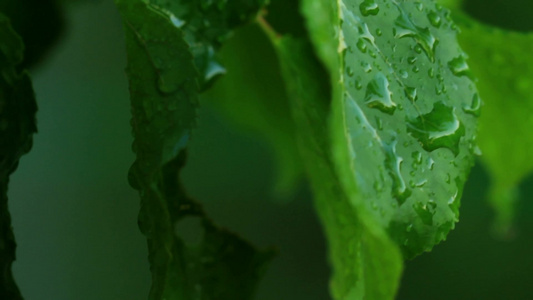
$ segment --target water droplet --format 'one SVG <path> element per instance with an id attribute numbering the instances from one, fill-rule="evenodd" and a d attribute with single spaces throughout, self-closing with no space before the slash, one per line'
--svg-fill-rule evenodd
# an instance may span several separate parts
<path id="1" fill-rule="evenodd" d="M 378 36 L 382 36 L 382 30 L 379 28 L 377 28 L 376 31 L 376 35 Z"/>
<path id="2" fill-rule="evenodd" d="M 423 5 L 421 2 L 417 2 L 416 1 L 415 6 L 418 11 L 423 11 L 424 6 Z"/>
<path id="3" fill-rule="evenodd" d="M 466 58 L 462 55 L 461 55 L 449 61 L 448 65 L 450 69 L 454 75 L 459 77 L 461 76 L 465 76 L 471 78 L 472 78 L 472 75 L 468 65 L 466 62 Z"/>
<path id="4" fill-rule="evenodd" d="M 349 77 L 353 77 L 354 76 L 354 72 L 353 67 L 352 69 L 349 65 L 346 69 L 346 72 Z"/>
<path id="5" fill-rule="evenodd" d="M 176 28 L 180 28 L 184 26 L 186 22 L 176 17 L 174 14 L 170 14 L 170 20 L 172 23 Z"/>
<path id="6" fill-rule="evenodd" d="M 418 99 L 417 90 L 417 89 L 413 87 L 405 86 L 405 90 L 404 88 L 405 94 L 408 98 L 410 100 L 413 102 L 414 102 Z"/>
<path id="7" fill-rule="evenodd" d="M 434 68 L 432 67 L 431 68 L 430 67 L 428 71 L 428 75 L 430 78 L 434 78 L 435 74 Z"/>
<path id="8" fill-rule="evenodd" d="M 406 14 L 402 13 L 395 21 L 395 25 L 399 28 L 394 28 L 396 38 L 400 38 L 409 37 L 414 38 L 416 42 L 420 45 L 426 54 L 430 61 L 434 62 L 434 55 L 436 46 L 438 41 L 431 33 L 428 28 L 422 28 L 415 25 L 412 21 Z"/>
<path id="9" fill-rule="evenodd" d="M 417 165 L 421 165 L 422 161 L 422 153 L 418 151 L 414 151 L 411 155 L 413 159 L 413 162 L 417 164 Z"/>
<path id="10" fill-rule="evenodd" d="M 434 106 L 432 111 L 425 115 L 421 115 L 417 118 L 408 120 L 408 132 L 414 137 L 418 139 L 424 149 L 430 152 L 440 148 L 446 148 L 452 151 L 457 156 L 459 152 L 459 144 L 460 140 L 465 134 L 465 128 L 456 115 L 455 108 L 447 106 L 441 102 L 437 102 Z"/>
<path id="11" fill-rule="evenodd" d="M 407 62 L 408 60 L 408 63 L 412 65 L 413 64 L 417 61 L 417 57 L 411 56 L 413 57 L 408 57 Z"/>
<path id="12" fill-rule="evenodd" d="M 474 94 L 471 104 L 469 105 L 471 106 L 465 107 L 462 109 L 467 113 L 475 116 L 478 117 L 480 116 L 481 106 L 482 103 L 478 94 Z"/>
<path id="13" fill-rule="evenodd" d="M 220 64 L 213 60 L 208 63 L 208 64 L 205 71 L 204 79 L 206 83 L 206 85 L 210 85 L 208 84 L 213 81 L 218 77 L 222 75 L 226 74 L 226 69 Z"/>
<path id="14" fill-rule="evenodd" d="M 397 105 L 393 102 L 391 97 L 392 93 L 389 89 L 389 82 L 383 73 L 379 72 L 368 84 L 366 89 L 365 102 L 367 106 L 372 108 L 376 108 L 385 113 L 393 115 Z"/>
<path id="15" fill-rule="evenodd" d="M 366 0 L 360 4 L 359 8 L 362 15 L 365 16 L 373 15 L 374 16 L 378 14 L 379 12 L 379 7 L 377 3 L 373 0 Z"/>
<path id="16" fill-rule="evenodd" d="M 440 17 L 436 12 L 432 11 L 433 12 L 428 13 L 427 17 L 431 25 L 437 28 L 440 28 L 442 21 Z"/>
<path id="17" fill-rule="evenodd" d="M 435 162 L 432 157 L 428 157 L 427 161 L 427 165 L 429 170 L 433 170 L 434 168 Z"/>
<path id="18" fill-rule="evenodd" d="M 369 73 L 372 71 L 372 67 L 371 64 L 367 63 L 368 62 L 364 62 L 360 64 L 362 65 L 360 66 L 362 66 L 365 73 Z"/>
<path id="19" fill-rule="evenodd" d="M 355 82 L 354 81 L 355 85 L 355 86 L 357 90 L 361 90 L 363 88 L 362 81 L 362 80 L 360 76 L 357 76 Z"/>
<path id="20" fill-rule="evenodd" d="M 367 46 L 363 39 L 361 38 L 359 39 L 358 40 L 356 44 L 357 48 L 363 53 L 366 53 L 367 51 Z"/>
<path id="21" fill-rule="evenodd" d="M 407 187 L 405 182 L 401 173 L 401 165 L 404 159 L 396 154 L 396 147 L 397 141 L 395 140 L 389 145 L 384 142 L 383 147 L 386 156 L 385 160 L 385 164 L 388 170 L 388 172 L 392 180 L 392 192 L 399 205 L 402 205 L 411 194 L 411 190 Z"/>
<path id="22" fill-rule="evenodd" d="M 375 116 L 376 129 L 377 128 L 379 130 L 383 130 L 383 123 L 382 119 L 377 116 Z"/>
<path id="23" fill-rule="evenodd" d="M 406 228 L 406 232 L 411 232 L 413 228 L 413 224 L 409 224 Z"/>
<path id="24" fill-rule="evenodd" d="M 431 200 L 427 203 L 418 202 L 414 204 L 413 203 L 413 208 L 422 221 L 425 225 L 432 226 L 433 224 L 433 216 L 435 215 L 436 209 L 437 206 L 435 202 L 432 202 Z"/>

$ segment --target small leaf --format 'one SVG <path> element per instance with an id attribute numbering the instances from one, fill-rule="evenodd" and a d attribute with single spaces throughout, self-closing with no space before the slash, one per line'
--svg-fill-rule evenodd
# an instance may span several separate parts
<path id="1" fill-rule="evenodd" d="M 27 153 L 32 146 L 32 137 L 36 131 L 35 115 L 37 108 L 31 81 L 27 73 L 18 71 L 18 66 L 22 62 L 24 46 L 21 39 L 12 28 L 9 19 L 5 16 L 0 14 L 0 54 L 0 69 L 2 76 L 0 76 L 0 271 L 0 299 L 18 300 L 22 297 L 14 281 L 10 267 L 15 259 L 15 251 L 16 245 L 11 225 L 11 219 L 8 209 L 7 191 L 10 174 L 16 170 L 21 156 Z"/>

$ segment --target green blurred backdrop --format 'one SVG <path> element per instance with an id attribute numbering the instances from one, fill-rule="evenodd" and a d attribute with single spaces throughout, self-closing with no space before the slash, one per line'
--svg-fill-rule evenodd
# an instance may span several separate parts
<path id="1" fill-rule="evenodd" d="M 139 206 L 138 196 L 127 184 L 126 175 L 132 160 L 127 83 L 124 71 L 125 57 L 121 22 L 111 0 L 67 5 L 67 28 L 61 41 L 44 62 L 32 71 L 39 106 L 38 121 L 39 130 L 32 152 L 23 158 L 17 172 L 13 175 L 9 195 L 15 233 L 18 243 L 17 260 L 14 266 L 15 276 L 26 299 L 83 300 L 139 300 L 147 298 L 150 281 L 145 241 L 137 228 L 136 217 Z M 257 300 L 329 300 L 327 289 L 329 273 L 323 234 L 313 209 L 311 196 L 306 187 L 301 187 L 291 200 L 277 199 L 272 191 L 276 172 L 273 152 L 265 143 L 250 133 L 236 130 L 211 108 L 206 104 L 201 111 L 198 129 L 193 137 L 184 180 L 190 194 L 203 202 L 208 212 L 218 223 L 235 231 L 260 246 L 277 246 L 279 253 L 258 290 Z M 507 241 L 495 240 L 490 233 L 492 213 L 485 201 L 485 192 L 489 183 L 484 170 L 478 166 L 473 170 L 462 200 L 461 221 L 445 243 L 436 247 L 432 253 L 425 254 L 406 264 L 406 269 L 398 299 L 406 300 L 473 299 L 532 299 L 533 258 L 530 254 L 533 244 L 533 177 L 523 184 L 515 239 Z"/>

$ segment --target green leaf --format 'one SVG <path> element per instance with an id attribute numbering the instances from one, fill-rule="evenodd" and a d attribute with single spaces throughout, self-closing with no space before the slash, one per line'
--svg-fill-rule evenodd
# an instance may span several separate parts
<path id="1" fill-rule="evenodd" d="M 215 56 L 216 52 L 227 38 L 231 36 L 232 32 L 235 28 L 248 23 L 255 18 L 258 12 L 267 2 L 267 0 L 241 0 L 237 1 L 219 0 L 149 0 L 149 2 L 169 15 L 174 25 L 181 28 L 194 56 L 195 64 L 201 75 L 198 79 L 202 89 L 209 87 L 213 80 L 226 72 L 225 68 L 217 61 Z"/>
<path id="2" fill-rule="evenodd" d="M 475 87 L 470 78 L 464 54 L 457 43 L 455 25 L 450 21 L 449 12 L 432 1 L 345 1 L 304 1 L 303 9 L 314 44 L 331 77 L 333 99 L 332 103 L 331 130 L 334 162 L 343 186 L 361 221 L 375 235 L 380 236 L 382 230 L 386 230 L 408 259 L 430 249 L 445 238 L 458 219 L 459 202 L 463 187 L 472 164 L 476 129 L 476 112 L 472 112 L 471 107 L 478 97 Z"/>
<path id="3" fill-rule="evenodd" d="M 482 152 L 481 160 L 488 169 L 492 182 L 490 190 L 490 202 L 497 213 L 496 220 L 496 230 L 501 234 L 506 234 L 510 229 L 515 209 L 515 204 L 518 199 L 518 184 L 529 174 L 533 171 L 533 135 L 530 130 L 533 126 L 533 64 L 530 52 L 533 47 L 533 34 L 513 32 L 482 24 L 465 15 L 459 11 L 453 11 L 461 30 L 459 37 L 460 44 L 470 56 L 469 63 L 473 72 L 478 80 L 477 84 L 480 95 L 484 102 L 483 113 L 480 118 L 480 130 L 478 138 L 478 142 Z M 478 100 L 475 106 L 478 107 L 482 104 Z"/>
<path id="4" fill-rule="evenodd" d="M 221 49 L 220 58 L 229 71 L 227 75 L 220 79 L 207 94 L 207 98 L 211 98 L 214 106 L 227 117 L 229 121 L 234 123 L 267 141 L 274 151 L 278 173 L 274 190 L 279 196 L 287 196 L 292 192 L 302 178 L 303 169 L 296 144 L 294 126 L 283 81 L 280 77 L 277 58 L 270 42 L 257 26 L 249 26 L 238 31 L 234 37 Z"/>
<path id="5" fill-rule="evenodd" d="M 275 41 L 291 100 L 292 112 L 296 123 L 300 147 L 314 192 L 316 209 L 324 225 L 329 246 L 330 260 L 333 267 L 332 292 L 334 299 L 352 300 L 359 299 L 378 300 L 393 299 L 397 289 L 402 268 L 402 258 L 399 248 L 384 234 L 376 234 L 361 222 L 356 208 L 349 197 L 342 188 L 341 181 L 332 161 L 328 127 L 328 118 L 331 92 L 328 86 L 328 77 L 312 52 L 312 46 L 308 43 L 287 38 Z"/>
<path id="6" fill-rule="evenodd" d="M 16 170 L 21 156 L 28 152 L 32 145 L 32 136 L 36 132 L 35 115 L 37 108 L 30 78 L 27 73 L 18 71 L 18 65 L 22 62 L 24 47 L 21 39 L 12 28 L 9 19 L 5 16 L 0 14 L 0 54 L 0 69 L 2 76 L 0 76 L 0 267 L 2 271 L 0 275 L 0 298 L 14 300 L 22 298 L 13 278 L 11 266 L 15 258 L 15 251 L 16 245 L 11 225 L 11 219 L 8 209 L 7 191 L 10 174 Z"/>
<path id="7" fill-rule="evenodd" d="M 198 103 L 199 83 L 206 78 L 197 71 L 196 53 L 190 47 L 181 28 L 183 24 L 171 13 L 141 0 L 116 0 L 123 18 L 128 58 L 127 72 L 130 84 L 134 141 L 133 149 L 138 156 L 130 171 L 130 182 L 141 194 L 141 210 L 139 214 L 139 228 L 147 236 L 150 263 L 152 274 L 152 284 L 149 300 L 176 299 L 250 299 L 272 253 L 258 251 L 250 244 L 233 234 L 219 228 L 206 216 L 200 205 L 186 195 L 179 181 L 179 172 L 185 161 L 185 147 L 195 122 Z"/>

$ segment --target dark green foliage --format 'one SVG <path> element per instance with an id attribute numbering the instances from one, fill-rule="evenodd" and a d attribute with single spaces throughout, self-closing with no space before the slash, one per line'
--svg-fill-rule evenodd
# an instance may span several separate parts
<path id="1" fill-rule="evenodd" d="M 63 13 L 61 7 L 56 0 L 0 0 L 0 11 L 9 17 L 16 32 L 21 36 L 24 43 L 24 60 L 21 66 L 26 67 L 32 66 L 40 62 L 45 56 L 52 45 L 56 42 L 63 31 L 64 19 Z"/>
<path id="2" fill-rule="evenodd" d="M 132 109 L 132 123 L 134 138 L 134 148 L 137 158 L 130 171 L 130 182 L 141 194 L 141 210 L 139 214 L 139 227 L 148 240 L 149 257 L 153 280 L 149 299 L 250 299 L 257 283 L 272 255 L 268 252 L 259 252 L 251 245 L 234 235 L 215 226 L 204 214 L 200 205 L 186 196 L 179 182 L 179 171 L 184 165 L 186 145 L 195 122 L 199 88 L 208 78 L 196 70 L 213 62 L 211 57 L 206 57 L 207 52 L 212 51 L 221 38 L 204 27 L 203 33 L 209 37 L 204 40 L 194 40 L 204 45 L 198 48 L 190 48 L 191 40 L 186 41 L 187 32 L 180 29 L 183 25 L 171 12 L 142 1 L 120 1 L 116 2 L 123 17 L 128 57 L 127 73 L 129 78 Z M 185 238 L 181 236 L 178 229 L 185 220 L 192 217 L 198 218 L 197 233 L 198 244 L 188 245 Z M 231 12 L 224 21 L 233 26 L 250 18 Z M 192 10 L 190 19 L 185 19 L 191 27 L 196 17 Z"/>
<path id="3" fill-rule="evenodd" d="M 198 79 L 201 89 L 207 88 L 214 79 L 226 72 L 223 66 L 218 63 L 215 57 L 216 52 L 227 38 L 232 34 L 232 29 L 250 22 L 266 2 L 266 0 L 241 0 L 237 1 L 227 0 L 199 0 L 195 1 L 189 0 L 149 0 L 150 3 L 164 11 L 169 13 L 175 25 L 183 31 L 185 39 L 191 48 L 190 50 L 194 57 L 195 64 L 201 75 Z"/>
<path id="4" fill-rule="evenodd" d="M 18 71 L 18 65 L 23 61 L 23 45 L 22 41 L 12 28 L 8 18 L 0 14 L 0 40 L 2 44 L 0 48 L 0 69 L 2 76 L 0 76 L 0 272 L 0 299 L 11 300 L 22 299 L 11 272 L 11 265 L 15 259 L 15 251 L 16 245 L 11 226 L 11 220 L 8 208 L 7 192 L 9 179 L 9 175 L 17 168 L 21 156 L 28 152 L 32 145 L 32 136 L 36 132 L 35 115 L 37 109 L 30 79 L 27 73 Z"/>
<path id="5" fill-rule="evenodd" d="M 484 4 L 476 0 L 421 0 L 271 0 L 231 0 L 115 0 L 124 24 L 135 158 L 129 173 L 129 182 L 140 194 L 139 228 L 147 240 L 152 281 L 149 300 L 250 300 L 274 253 L 259 250 L 239 236 L 217 226 L 206 214 L 201 204 L 188 196 L 179 178 L 186 161 L 187 146 L 196 125 L 200 94 L 214 87 L 207 97 L 236 122 L 252 128 L 272 142 L 281 165 L 280 188 L 290 192 L 305 169 L 315 196 L 315 204 L 329 243 L 329 258 L 333 271 L 331 291 L 335 300 L 392 300 L 396 295 L 404 261 L 429 250 L 445 239 L 458 220 L 461 195 L 476 153 L 485 152 L 483 159 L 493 178 L 492 203 L 499 211 L 498 224 L 507 231 L 512 218 L 517 184 L 533 169 L 532 156 L 533 66 L 528 52 L 533 48 L 532 34 L 512 32 L 480 24 L 461 12 L 462 8 L 481 21 L 514 30 L 530 31 L 528 18 L 533 7 L 525 0 L 514 1 L 497 15 L 514 15 L 514 21 L 475 8 Z M 21 156 L 31 148 L 36 106 L 29 76 L 20 69 L 37 63 L 60 33 L 63 21 L 58 4 L 53 0 L 0 1 L 0 30 L 0 269 L 0 299 L 22 299 L 11 274 L 11 265 L 15 258 L 15 245 L 7 204 L 7 183 Z M 237 28 L 256 21 L 267 35 L 262 37 L 258 26 L 245 29 L 229 42 Z M 444 5 L 453 10 L 463 35 L 452 20 L 452 14 Z M 229 71 L 230 75 L 215 86 L 215 80 Z M 490 7 L 502 4 L 492 0 L 483 3 Z M 484 115 L 480 113 L 484 101 L 487 105 Z M 478 137 L 478 117 L 482 131 Z"/>

